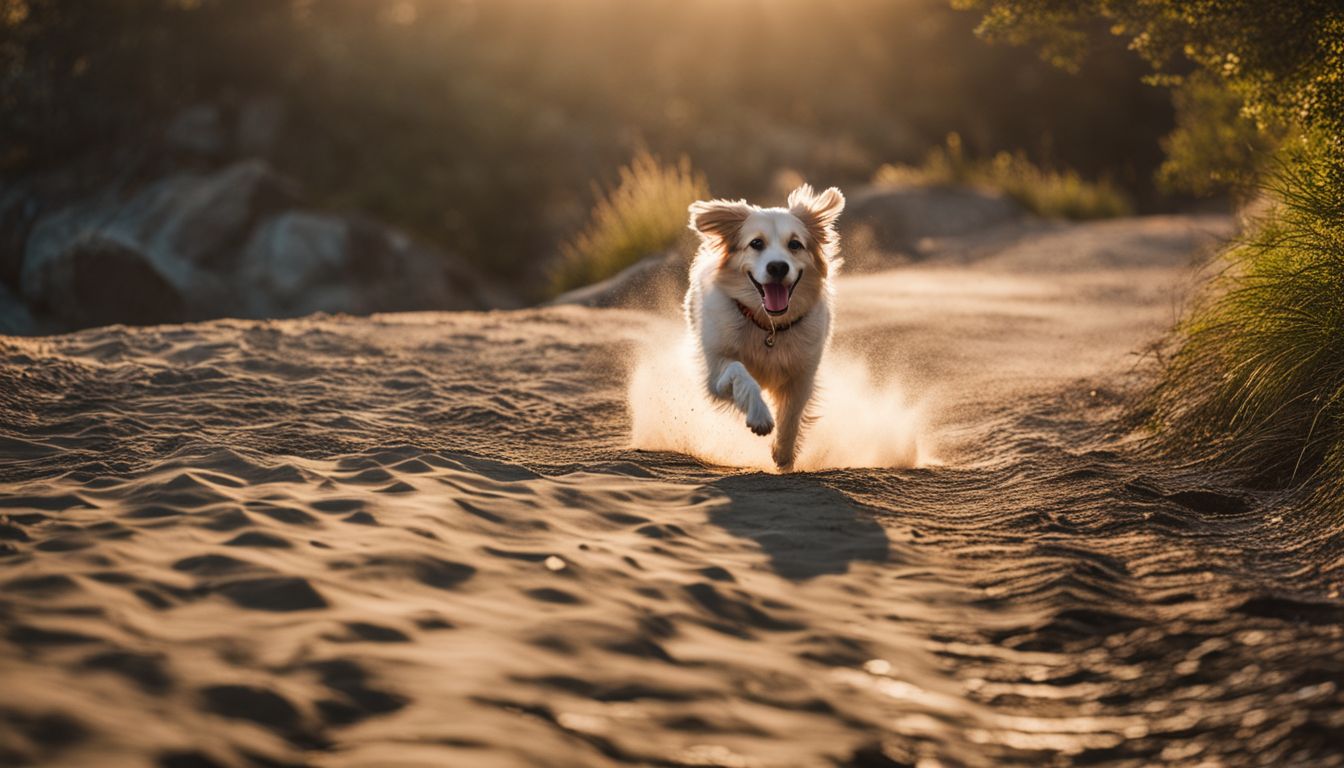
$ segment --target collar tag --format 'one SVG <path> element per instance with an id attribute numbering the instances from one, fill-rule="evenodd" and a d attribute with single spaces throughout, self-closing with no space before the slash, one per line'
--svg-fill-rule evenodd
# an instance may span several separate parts
<path id="1" fill-rule="evenodd" d="M 734 299 L 735 303 L 743 316 L 759 328 L 768 332 L 763 342 L 767 348 L 774 348 L 776 341 L 776 334 L 785 331 L 802 321 L 807 315 L 796 318 L 788 323 L 777 325 L 773 322 L 773 318 L 767 314 L 767 318 L 770 322 L 769 326 L 762 325 L 757 319 L 752 310 L 744 304 Z"/>

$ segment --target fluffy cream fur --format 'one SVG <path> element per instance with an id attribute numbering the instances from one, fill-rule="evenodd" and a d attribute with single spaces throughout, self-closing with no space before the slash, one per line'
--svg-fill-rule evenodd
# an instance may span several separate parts
<path id="1" fill-rule="evenodd" d="M 690 206 L 690 227 L 701 235 L 701 244 L 691 267 L 690 284 L 685 300 L 685 314 L 703 357 L 706 386 L 712 398 L 737 408 L 745 417 L 747 427 L 759 435 L 775 434 L 771 455 L 780 469 L 791 469 L 798 451 L 798 442 L 812 397 L 818 367 L 832 332 L 832 278 L 840 263 L 835 222 L 846 203 L 836 187 L 816 194 L 808 184 L 791 192 L 785 208 L 761 208 L 742 201 L 699 201 Z M 766 291 L 777 297 L 785 290 L 789 291 L 785 309 L 767 313 Z M 789 328 L 773 333 L 773 347 L 766 344 L 771 325 Z M 768 393 L 776 408 L 773 414 L 762 394 Z M 747 308 L 755 322 L 745 316 L 738 304 Z"/>

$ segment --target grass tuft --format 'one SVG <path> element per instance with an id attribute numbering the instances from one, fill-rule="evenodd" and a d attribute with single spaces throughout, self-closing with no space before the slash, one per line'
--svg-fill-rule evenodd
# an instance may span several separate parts
<path id="1" fill-rule="evenodd" d="M 962 185 L 983 187 L 997 191 L 1015 200 L 1034 213 L 1043 217 L 1082 220 L 1117 217 L 1130 214 L 1133 208 L 1126 196 L 1108 181 L 1088 182 L 1073 171 L 1053 171 L 1040 168 L 1020 153 L 999 152 L 991 161 L 971 160 L 964 155 L 959 134 L 951 133 L 943 146 L 933 148 L 921 166 L 883 165 L 872 179 L 878 185 Z"/>
<path id="2" fill-rule="evenodd" d="M 1344 187 L 1339 182 L 1339 165 L 1299 156 L 1286 159 L 1267 186 L 1278 204 L 1254 232 L 1224 255 L 1224 269 L 1176 332 L 1179 342 L 1150 401 L 1159 444 L 1183 458 L 1212 459 L 1254 485 L 1273 488 L 1308 488 L 1338 509 L 1344 498 Z"/>
<path id="3" fill-rule="evenodd" d="M 553 271 L 552 290 L 558 293 L 605 279 L 647 256 L 663 251 L 676 244 L 686 233 L 688 206 L 694 201 L 708 197 L 708 186 L 704 176 L 693 170 L 688 158 L 684 157 L 675 165 L 666 165 L 647 152 L 639 152 L 619 173 L 619 184 L 604 194 L 598 191 L 598 201 L 584 230 L 562 247 L 561 256 Z"/>

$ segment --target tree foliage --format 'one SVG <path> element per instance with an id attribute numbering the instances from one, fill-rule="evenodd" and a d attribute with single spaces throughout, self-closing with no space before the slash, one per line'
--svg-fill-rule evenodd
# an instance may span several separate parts
<path id="1" fill-rule="evenodd" d="M 1275 148 L 1284 139 L 1284 130 L 1280 124 L 1259 125 L 1242 111 L 1242 99 L 1227 88 L 1221 79 L 1205 71 L 1196 71 L 1177 86 L 1172 95 L 1177 127 L 1162 142 L 1165 158 L 1156 175 L 1159 187 L 1170 193 L 1207 197 L 1229 193 L 1241 199 L 1251 196 L 1270 164 Z"/>
<path id="2" fill-rule="evenodd" d="M 1112 33 L 1128 38 L 1131 47 L 1153 66 L 1157 82 L 1179 82 L 1193 66 L 1218 76 L 1244 101 L 1246 114 L 1265 126 L 1278 121 L 1318 132 L 1338 143 L 1344 135 L 1344 5 L 1336 0 L 954 0 L 960 7 L 980 9 L 984 14 L 978 32 L 991 39 L 1037 44 L 1048 60 L 1067 67 L 1078 61 L 1086 44 L 1086 28 L 1100 21 L 1109 24 Z"/>
<path id="3" fill-rule="evenodd" d="M 64 161 L 79 153 L 128 143 L 145 124 L 162 118 L 169 110 L 221 92 L 243 93 L 283 79 L 286 69 L 285 45 L 295 30 L 289 4 L 275 0 L 0 0 L 0 145 L 0 172 Z"/>

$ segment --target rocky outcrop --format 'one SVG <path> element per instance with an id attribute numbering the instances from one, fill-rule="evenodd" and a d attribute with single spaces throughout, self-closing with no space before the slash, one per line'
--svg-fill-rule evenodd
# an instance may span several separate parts
<path id="1" fill-rule="evenodd" d="M 34 310 L 68 328 L 113 323 L 147 324 L 223 316 L 286 317 L 319 311 L 357 313 L 414 309 L 481 309 L 497 301 L 480 276 L 458 258 L 417 244 L 399 232 L 362 219 L 302 209 L 296 188 L 259 161 L 248 161 L 211 173 L 183 173 L 159 180 L 128 196 L 107 194 L 62 208 L 39 218 L 25 240 L 18 282 L 22 296 Z"/>
<path id="2" fill-rule="evenodd" d="M 67 242 L 24 272 L 25 293 L 33 307 L 66 325 L 77 327 L 123 324 L 140 325 L 179 321 L 185 317 L 184 297 L 136 246 L 103 233 L 89 232 Z"/>
<path id="3" fill-rule="evenodd" d="M 670 306 L 680 302 L 688 285 L 689 254 L 673 249 L 646 257 L 613 276 L 599 282 L 564 293 L 552 300 L 549 304 L 571 304 L 601 308 L 649 308 Z"/>
<path id="4" fill-rule="evenodd" d="M 283 101 L 274 97 L 256 97 L 239 102 L 223 103 L 204 103 L 191 106 L 177 113 L 165 126 L 163 136 L 164 148 L 181 158 L 214 159 L 231 156 L 242 157 L 263 157 L 268 155 L 279 137 L 284 120 Z"/>
<path id="5" fill-rule="evenodd" d="M 1026 213 L 1019 205 L 1002 195 L 970 188 L 956 187 L 896 186 L 875 186 L 858 190 L 849 195 L 840 223 L 842 236 L 882 252 L 910 254 L 918 250 L 921 241 L 931 238 L 953 237 L 983 231 L 989 228 L 1022 220 Z"/>
<path id="6" fill-rule="evenodd" d="M 298 315 L 340 307 L 344 312 L 363 313 L 392 309 L 484 308 L 488 303 L 479 280 L 460 264 L 446 261 L 443 255 L 419 245 L 403 235 L 367 221 L 293 210 L 270 219 L 255 230 L 243 250 L 238 269 L 240 283 L 247 291 L 237 299 L 255 315 Z"/>

